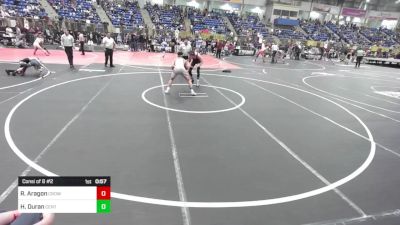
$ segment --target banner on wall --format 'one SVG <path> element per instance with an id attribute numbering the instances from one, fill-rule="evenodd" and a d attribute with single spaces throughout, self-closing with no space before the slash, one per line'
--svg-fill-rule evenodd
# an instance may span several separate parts
<path id="1" fill-rule="evenodd" d="M 368 19 L 379 20 L 397 20 L 400 18 L 390 17 L 381 17 L 369 16 Z"/>
<path id="2" fill-rule="evenodd" d="M 372 11 L 368 11 L 368 18 L 370 19 L 387 20 L 398 20 L 400 16 L 400 13 L 396 12 L 388 12 L 374 11 L 370 10 Z"/>
<path id="3" fill-rule="evenodd" d="M 288 4 L 292 4 L 293 1 L 291 0 L 281 0 L 278 2 Z"/>
<path id="4" fill-rule="evenodd" d="M 224 2 L 233 3 L 237 3 L 241 4 L 242 2 L 242 0 L 223 0 Z"/>
<path id="5" fill-rule="evenodd" d="M 277 18 L 274 20 L 274 24 L 276 25 L 291 26 L 299 26 L 299 22 L 298 20 L 290 19 Z"/>
<path id="6" fill-rule="evenodd" d="M 318 44 L 318 42 L 313 40 L 308 40 L 306 43 L 307 46 L 312 47 L 310 46 L 316 47 Z"/>
<path id="7" fill-rule="evenodd" d="M 230 4 L 230 5 L 233 9 L 240 10 L 241 6 L 240 4 Z"/>
<path id="8" fill-rule="evenodd" d="M 336 6 L 327 5 L 325 4 L 313 3 L 312 6 L 312 11 L 325 12 L 325 13 L 336 14 L 336 15 L 339 14 L 340 8 Z"/>
<path id="9" fill-rule="evenodd" d="M 309 11 L 312 5 L 311 6 L 311 2 L 306 2 L 302 1 L 296 4 L 300 7 L 300 10 L 305 11 Z"/>
<path id="10" fill-rule="evenodd" d="M 341 15 L 345 16 L 358 17 L 365 17 L 367 12 L 366 10 L 352 8 L 348 8 L 344 7 L 342 9 Z"/>

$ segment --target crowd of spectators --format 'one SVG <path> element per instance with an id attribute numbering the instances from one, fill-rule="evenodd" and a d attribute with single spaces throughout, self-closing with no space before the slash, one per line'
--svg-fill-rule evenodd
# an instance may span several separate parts
<path id="1" fill-rule="evenodd" d="M 391 35 L 389 35 L 382 31 L 382 28 L 368 28 L 364 27 L 360 29 L 360 33 L 362 33 L 367 39 L 373 43 L 378 43 L 382 45 L 382 46 L 389 47 L 399 43 L 397 43 L 392 39 Z"/>
<path id="2" fill-rule="evenodd" d="M 227 34 L 231 32 L 227 26 L 226 26 L 225 22 L 221 13 L 212 11 L 210 12 L 207 10 L 202 10 L 193 8 L 189 8 L 187 12 L 187 15 L 191 22 L 192 27 L 191 28 L 193 33 L 200 32 L 202 31 L 211 32 L 219 34 Z"/>
<path id="3" fill-rule="evenodd" d="M 323 41 L 334 40 L 335 36 L 331 34 L 331 33 L 326 26 L 326 22 L 321 23 L 319 20 L 312 21 L 302 20 L 300 23 L 301 28 L 308 34 L 308 39 L 316 41 Z"/>
<path id="4" fill-rule="evenodd" d="M 385 28 L 380 28 L 380 32 L 384 32 L 386 34 L 393 40 L 398 44 L 400 44 L 400 32 L 397 32 L 397 33 L 392 30 Z"/>
<path id="5" fill-rule="evenodd" d="M 127 27 L 137 27 L 135 28 L 143 27 L 143 20 L 138 3 L 137 1 L 133 2 L 125 0 L 122 4 L 114 2 L 115 1 L 105 1 L 102 5 L 102 6 L 104 10 L 107 14 L 110 19 L 112 24 L 115 26 L 119 26 L 123 25 Z"/>
<path id="6" fill-rule="evenodd" d="M 64 19 L 90 21 L 90 23 L 97 24 L 101 22 L 101 21 L 96 11 L 96 9 L 91 0 L 48 0 L 48 1 L 53 7 L 58 14 L 60 18 Z"/>
<path id="7" fill-rule="evenodd" d="M 365 36 L 360 33 L 360 29 L 356 24 L 348 23 L 340 25 L 336 25 L 330 21 L 326 23 L 326 27 L 327 27 L 337 34 L 340 38 L 340 40 L 344 40 L 345 42 L 354 45 L 352 44 L 357 44 L 365 46 L 367 46 L 371 45 L 371 41 L 368 40 Z"/>
<path id="8" fill-rule="evenodd" d="M 307 37 L 301 32 L 296 30 L 295 27 L 290 27 L 284 26 L 286 27 L 278 27 L 274 29 L 273 35 L 281 39 L 288 39 L 303 40 L 307 40 Z"/>
<path id="9" fill-rule="evenodd" d="M 235 13 L 226 13 L 226 15 L 233 26 L 235 30 L 239 35 L 239 33 L 256 34 L 260 34 L 264 37 L 270 36 L 269 35 L 269 33 L 267 29 L 265 24 L 261 22 L 258 16 L 254 15 L 247 15 L 242 17 L 239 15 Z"/>
<path id="10" fill-rule="evenodd" d="M 7 17 L 28 17 L 40 19 L 47 17 L 47 13 L 46 12 L 40 4 L 38 0 L 29 0 L 25 1 L 17 0 L 0 0 L 1 6 L 0 11 L 1 9 L 1 16 L 2 18 Z"/>
<path id="11" fill-rule="evenodd" d="M 178 6 L 174 6 L 166 5 L 161 6 L 157 4 L 153 5 L 150 3 L 146 3 L 145 8 L 148 12 L 151 19 L 154 25 L 156 30 L 166 30 L 173 31 L 177 29 L 182 30 L 184 30 L 184 17 L 182 9 Z"/>

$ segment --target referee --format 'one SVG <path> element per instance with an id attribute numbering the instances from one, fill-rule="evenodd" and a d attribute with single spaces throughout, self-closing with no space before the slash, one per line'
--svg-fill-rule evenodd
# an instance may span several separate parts
<path id="1" fill-rule="evenodd" d="M 74 39 L 72 35 L 70 35 L 68 30 L 66 29 L 65 28 L 64 33 L 61 37 L 61 45 L 64 49 L 67 55 L 71 70 L 72 69 L 74 69 L 73 60 L 73 53 Z"/>
<path id="2" fill-rule="evenodd" d="M 110 67 L 114 67 L 113 62 L 113 52 L 115 48 L 116 44 L 114 40 L 110 35 L 110 33 L 107 33 L 106 37 L 103 38 L 102 43 L 105 47 L 105 67 L 107 67 L 108 61 L 110 58 Z"/>

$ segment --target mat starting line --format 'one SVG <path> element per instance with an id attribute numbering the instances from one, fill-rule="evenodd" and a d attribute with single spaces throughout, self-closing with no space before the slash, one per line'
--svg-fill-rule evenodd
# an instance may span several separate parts
<path id="1" fill-rule="evenodd" d="M 196 93 L 196 96 L 192 96 L 192 94 L 191 93 L 181 92 L 183 93 L 179 93 L 179 97 L 185 97 L 200 98 L 204 98 L 208 97 L 207 93 Z"/>

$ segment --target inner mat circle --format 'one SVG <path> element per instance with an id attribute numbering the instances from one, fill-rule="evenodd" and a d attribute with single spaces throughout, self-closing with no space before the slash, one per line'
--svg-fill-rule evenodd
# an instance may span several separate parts
<path id="1" fill-rule="evenodd" d="M 239 104 L 232 104 L 233 106 L 228 108 L 215 110 L 190 110 L 178 109 L 170 107 L 155 103 L 146 97 L 149 93 L 149 92 L 154 91 L 163 87 L 163 85 L 160 85 L 149 88 L 142 93 L 142 99 L 147 103 L 155 107 L 162 109 L 171 111 L 184 113 L 201 114 L 205 114 L 218 113 L 231 111 L 240 108 L 245 102 L 245 97 L 241 94 L 233 90 L 227 88 L 209 85 L 203 85 L 200 87 L 204 87 L 222 90 L 225 91 L 230 92 L 240 97 L 241 100 Z M 172 86 L 187 86 L 187 84 L 175 84 Z M 162 95 L 161 91 L 163 90 L 159 90 L 158 94 Z M 171 95 L 167 95 L 167 96 L 171 96 L 172 94 Z M 208 100 L 203 100 L 206 101 Z"/>

